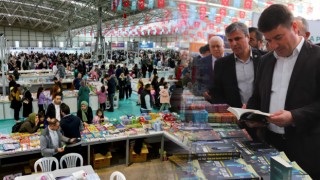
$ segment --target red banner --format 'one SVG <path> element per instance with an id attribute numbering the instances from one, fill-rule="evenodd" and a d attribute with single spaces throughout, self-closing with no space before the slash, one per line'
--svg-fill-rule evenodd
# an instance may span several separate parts
<path id="1" fill-rule="evenodd" d="M 194 26 L 195 28 L 199 28 L 200 26 L 200 22 L 196 22 L 198 21 L 194 22 Z"/>
<path id="2" fill-rule="evenodd" d="M 222 20 L 221 16 L 216 16 L 215 18 L 215 22 L 218 24 L 220 24 Z"/>
<path id="3" fill-rule="evenodd" d="M 182 19 L 187 19 L 188 17 L 188 13 L 186 12 L 181 14 Z"/>
<path id="4" fill-rule="evenodd" d="M 138 8 L 139 10 L 143 10 L 144 8 L 144 0 L 138 0 Z"/>
<path id="5" fill-rule="evenodd" d="M 244 3 L 244 8 L 246 9 L 250 9 L 251 11 L 252 7 L 252 0 L 245 0 Z"/>
<path id="6" fill-rule="evenodd" d="M 130 4 L 129 0 L 124 0 L 123 3 L 124 8 L 125 7 L 129 7 L 130 5 Z"/>
<path id="7" fill-rule="evenodd" d="M 200 6 L 199 9 L 199 13 L 202 14 L 206 14 L 206 10 L 207 10 L 206 6 Z"/>
<path id="8" fill-rule="evenodd" d="M 238 18 L 232 18 L 232 23 L 237 22 L 238 22 Z"/>
<path id="9" fill-rule="evenodd" d="M 242 17 L 242 19 L 246 17 L 246 12 L 242 11 L 239 11 L 239 15 L 241 19 Z"/>
<path id="10" fill-rule="evenodd" d="M 215 25 L 214 27 L 214 23 L 210 23 L 209 25 L 209 29 L 212 29 L 210 30 L 214 29 Z"/>
<path id="11" fill-rule="evenodd" d="M 158 0 L 158 8 L 164 8 L 165 6 L 165 0 Z"/>
<path id="12" fill-rule="evenodd" d="M 178 8 L 179 6 L 179 11 L 181 12 L 185 12 L 187 8 L 187 7 L 186 3 L 179 3 Z"/>
<path id="13" fill-rule="evenodd" d="M 293 11 L 294 11 L 294 4 L 289 4 L 287 5 L 290 10 Z"/>
<path id="14" fill-rule="evenodd" d="M 310 5 L 307 9 L 307 14 L 312 14 L 313 12 L 313 7 L 311 6 Z"/>
<path id="15" fill-rule="evenodd" d="M 229 6 L 229 0 L 221 0 L 221 5 L 225 6 Z"/>
<path id="16" fill-rule="evenodd" d="M 268 7 L 272 5 L 274 3 L 270 1 L 268 3 L 267 1 L 267 6 L 265 7 Z"/>
<path id="17" fill-rule="evenodd" d="M 222 16 L 226 16 L 226 8 L 220 8 L 219 12 L 220 10 L 220 15 Z"/>

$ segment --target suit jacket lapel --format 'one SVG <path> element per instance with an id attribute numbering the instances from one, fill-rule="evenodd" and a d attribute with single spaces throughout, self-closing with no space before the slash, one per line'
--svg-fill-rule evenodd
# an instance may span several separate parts
<path id="1" fill-rule="evenodd" d="M 305 65 L 305 61 L 308 60 L 309 57 L 311 53 L 308 53 L 309 49 L 307 42 L 304 42 L 304 43 L 298 56 L 292 72 L 288 88 L 286 99 L 289 97 L 297 81 L 297 78 L 302 75 L 300 73 L 303 68 Z"/>
<path id="2" fill-rule="evenodd" d="M 236 61 L 234 57 L 234 52 L 232 55 L 232 58 L 230 58 L 229 63 L 230 69 L 230 73 L 231 79 L 233 79 L 235 84 L 235 88 L 236 86 L 238 89 L 238 84 L 236 72 Z"/>
<path id="3" fill-rule="evenodd" d="M 265 102 L 266 107 L 262 107 L 262 110 L 265 112 L 269 112 L 270 102 L 271 95 L 272 89 L 272 82 L 274 70 L 275 65 L 277 60 L 276 59 L 273 54 L 273 52 L 270 53 L 272 53 L 268 59 L 264 59 L 264 61 L 267 61 L 264 67 L 265 67 L 263 71 L 258 73 L 262 73 L 266 75 L 264 79 L 261 79 L 261 81 L 265 83 L 265 85 L 264 92 L 260 93 L 264 96 L 261 98 L 265 98 Z"/>

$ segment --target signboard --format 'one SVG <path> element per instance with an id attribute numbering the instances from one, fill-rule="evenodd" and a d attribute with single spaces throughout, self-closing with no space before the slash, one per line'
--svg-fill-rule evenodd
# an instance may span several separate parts
<path id="1" fill-rule="evenodd" d="M 114 48 L 124 48 L 125 47 L 125 43 L 123 42 L 120 42 L 116 43 L 111 43 L 111 47 Z"/>
<path id="2" fill-rule="evenodd" d="M 139 48 L 153 48 L 154 47 L 154 43 L 152 42 L 148 42 L 142 43 L 144 42 L 140 43 L 139 44 Z"/>

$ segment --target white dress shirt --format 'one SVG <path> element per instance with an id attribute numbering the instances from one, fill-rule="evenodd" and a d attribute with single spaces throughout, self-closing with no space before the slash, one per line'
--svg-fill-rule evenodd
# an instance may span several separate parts
<path id="1" fill-rule="evenodd" d="M 300 42 L 297 46 L 293 51 L 293 52 L 290 56 L 286 57 L 281 57 L 275 52 L 274 51 L 274 55 L 277 60 L 274 69 L 272 81 L 271 95 L 270 102 L 269 113 L 274 113 L 280 110 L 284 110 L 285 106 L 286 98 L 289 84 L 293 69 L 304 42 L 304 38 L 301 38 Z M 270 131 L 272 131 L 279 134 L 284 134 L 285 132 L 283 127 L 280 127 L 274 124 L 270 123 L 268 127 Z"/>
<path id="2" fill-rule="evenodd" d="M 212 57 L 212 70 L 214 70 L 215 61 L 218 59 L 213 56 Z"/>
<path id="3" fill-rule="evenodd" d="M 58 133 L 54 130 L 52 130 L 48 127 L 49 132 L 51 139 L 54 149 L 59 148 L 59 140 Z"/>
<path id="4" fill-rule="evenodd" d="M 60 105 L 55 105 L 54 103 L 55 107 L 56 114 L 56 118 L 59 122 L 61 120 L 60 111 Z"/>
<path id="5" fill-rule="evenodd" d="M 254 83 L 254 64 L 252 58 L 252 52 L 250 49 L 250 56 L 246 61 L 242 60 L 235 55 L 235 60 L 236 60 L 235 64 L 236 68 L 236 73 L 239 91 L 241 99 L 242 104 L 247 104 L 248 101 L 251 96 L 252 96 Z"/>

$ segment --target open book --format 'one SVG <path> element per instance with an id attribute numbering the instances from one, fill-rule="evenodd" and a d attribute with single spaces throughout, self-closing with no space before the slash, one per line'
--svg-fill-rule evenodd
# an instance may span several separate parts
<path id="1" fill-rule="evenodd" d="M 238 120 L 246 120 L 262 122 L 267 122 L 267 119 L 265 119 L 271 115 L 272 114 L 262 112 L 258 110 L 250 109 L 246 109 L 230 107 L 227 110 L 232 113 L 236 116 Z"/>

